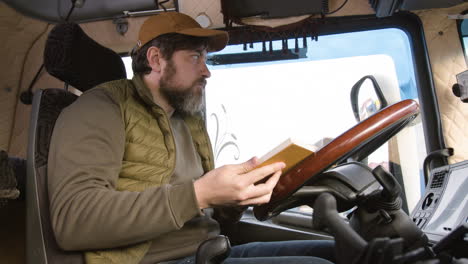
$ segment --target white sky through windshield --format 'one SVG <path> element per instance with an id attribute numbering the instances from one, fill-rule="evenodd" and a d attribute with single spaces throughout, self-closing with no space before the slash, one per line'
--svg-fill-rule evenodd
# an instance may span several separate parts
<path id="1" fill-rule="evenodd" d="M 392 59 L 385 55 L 365 56 L 316 61 L 289 62 L 255 66 L 211 69 L 212 75 L 206 88 L 206 104 L 208 130 L 218 158 L 215 165 L 243 162 L 254 156 L 261 156 L 290 136 L 311 144 L 325 137 L 336 137 L 356 124 L 351 107 L 350 92 L 352 85 L 365 75 L 374 75 L 387 95 L 392 89 L 398 97 L 399 89 L 395 69 Z"/>

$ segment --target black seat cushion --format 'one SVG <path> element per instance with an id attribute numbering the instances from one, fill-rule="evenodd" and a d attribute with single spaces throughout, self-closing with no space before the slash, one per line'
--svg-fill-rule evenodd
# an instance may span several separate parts
<path id="1" fill-rule="evenodd" d="M 101 45 L 86 35 L 79 25 L 72 23 L 62 23 L 55 26 L 49 34 L 44 51 L 44 65 L 49 74 L 74 87 L 84 92 L 85 91 L 97 85 L 108 81 L 126 78 L 126 72 L 125 67 L 121 58 L 117 53 Z"/>

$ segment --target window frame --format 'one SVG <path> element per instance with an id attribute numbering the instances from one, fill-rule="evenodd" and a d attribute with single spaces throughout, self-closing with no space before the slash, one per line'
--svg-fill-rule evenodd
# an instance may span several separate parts
<path id="1" fill-rule="evenodd" d="M 318 37 L 327 35 L 390 28 L 398 28 L 407 34 L 412 52 L 413 56 L 416 86 L 420 102 L 421 114 L 425 136 L 427 153 L 446 148 L 442 129 L 441 120 L 430 63 L 423 30 L 422 22 L 418 16 L 409 12 L 399 12 L 390 17 L 378 18 L 374 15 L 365 15 L 342 17 L 328 17 L 320 21 L 316 29 L 316 33 Z M 432 168 L 449 164 L 446 157 L 435 158 L 432 164 Z M 229 44 L 246 44 L 238 33 L 232 38 L 230 33 L 230 39 Z M 256 36 L 252 35 L 251 42 L 261 42 L 260 35 Z M 291 33 L 286 32 L 284 36 L 290 38 L 296 37 Z M 271 40 L 282 40 L 279 38 L 274 38 Z M 239 30 L 235 27 L 234 31 Z M 223 30 L 231 31 L 225 28 Z"/>

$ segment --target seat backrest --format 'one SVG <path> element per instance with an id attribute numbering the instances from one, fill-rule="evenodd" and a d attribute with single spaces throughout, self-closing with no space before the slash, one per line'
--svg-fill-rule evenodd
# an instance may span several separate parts
<path id="1" fill-rule="evenodd" d="M 46 89 L 37 91 L 34 96 L 31 116 L 27 163 L 26 200 L 26 255 L 27 263 L 84 263 L 81 254 L 66 253 L 60 250 L 54 237 L 50 222 L 49 203 L 47 187 L 47 165 L 49 144 L 55 122 L 63 108 L 69 105 L 75 100 L 77 96 L 69 92 L 62 89 Z"/>
<path id="2" fill-rule="evenodd" d="M 53 88 L 35 91 L 34 97 L 32 106 L 27 157 L 26 204 L 26 257 L 27 263 L 66 263 L 71 264 L 84 263 L 83 253 L 79 252 L 66 252 L 60 249 L 54 236 L 50 220 L 47 175 L 47 165 L 50 142 L 55 123 L 62 110 L 76 100 L 76 95 L 63 89 Z M 125 67 L 119 55 L 109 49 L 102 46 L 87 36 L 78 25 L 71 23 L 58 24 L 50 33 L 46 45 L 44 55 L 44 66 L 50 74 L 84 92 L 98 84 L 108 81 L 126 77 Z"/>

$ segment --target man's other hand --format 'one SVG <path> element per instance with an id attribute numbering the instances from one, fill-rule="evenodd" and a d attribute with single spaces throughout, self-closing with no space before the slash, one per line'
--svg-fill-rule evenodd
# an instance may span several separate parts
<path id="1" fill-rule="evenodd" d="M 234 165 L 226 165 L 209 172 L 194 182 L 194 186 L 198 204 L 201 209 L 218 206 L 249 205 L 263 204 L 269 202 L 273 190 L 281 175 L 281 171 L 286 165 L 282 162 L 274 163 L 263 167 L 257 168 L 259 159 L 255 157 L 243 163 Z M 267 180 L 256 185 L 255 183 L 271 175 Z"/>

